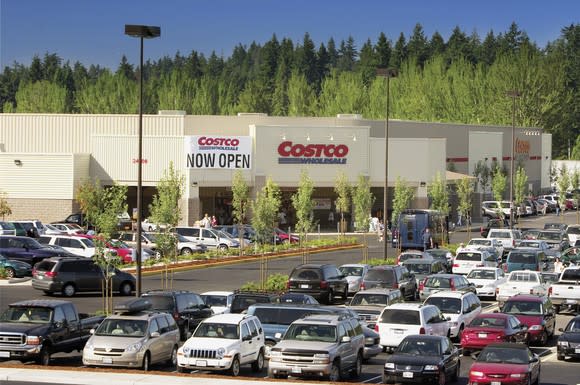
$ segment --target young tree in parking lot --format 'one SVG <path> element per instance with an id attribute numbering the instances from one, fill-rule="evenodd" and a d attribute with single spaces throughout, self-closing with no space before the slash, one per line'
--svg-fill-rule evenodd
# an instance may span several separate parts
<path id="1" fill-rule="evenodd" d="M 564 163 L 561 167 L 559 175 L 556 181 L 559 196 L 558 203 L 560 205 L 560 209 L 563 213 L 566 207 L 566 194 L 570 186 L 570 175 L 567 168 Z M 563 222 L 563 215 L 562 220 Z"/>
<path id="2" fill-rule="evenodd" d="M 337 196 L 335 203 L 336 208 L 340 215 L 340 231 L 341 237 L 346 230 L 346 226 L 345 213 L 348 213 L 350 208 L 350 203 L 351 187 L 348 181 L 347 175 L 343 172 L 339 172 L 335 180 L 335 185 L 334 190 Z"/>
<path id="3" fill-rule="evenodd" d="M 314 183 L 310 178 L 307 169 L 302 169 L 300 179 L 297 191 L 291 198 L 293 207 L 294 207 L 296 215 L 296 230 L 300 235 L 300 241 L 301 247 L 306 238 L 306 234 L 312 229 L 313 225 L 311 214 L 314 207 L 314 201 L 312 200 L 312 196 L 314 189 Z"/>
<path id="4" fill-rule="evenodd" d="M 371 187 L 369 179 L 359 174 L 358 182 L 353 191 L 352 197 L 353 199 L 355 224 L 357 231 L 367 232 L 369 228 L 370 216 L 371 210 L 375 200 L 375 198 L 371 191 Z"/>
<path id="5" fill-rule="evenodd" d="M 461 215 L 464 219 L 467 226 L 468 238 L 470 240 L 470 229 L 472 202 L 472 195 L 474 190 L 472 181 L 468 178 L 463 178 L 457 183 L 458 207 L 459 215 Z"/>
<path id="6" fill-rule="evenodd" d="M 518 167 L 516 173 L 514 177 L 514 194 L 513 192 L 515 206 L 518 207 L 522 204 L 526 195 L 526 189 L 527 185 L 528 177 L 523 167 Z"/>
<path id="7" fill-rule="evenodd" d="M 492 169 L 493 170 L 492 175 L 492 191 L 494 199 L 500 203 L 503 199 L 503 195 L 505 190 L 507 186 L 507 179 L 506 175 L 502 173 L 501 169 L 497 166 Z M 500 205 L 497 209 L 498 217 L 504 219 L 504 215 Z"/>
<path id="8" fill-rule="evenodd" d="M 0 192 L 0 215 L 4 221 L 6 215 L 11 215 L 12 211 L 10 205 L 8 204 L 7 197 L 5 192 Z"/>
<path id="9" fill-rule="evenodd" d="M 234 174 L 232 182 L 232 192 L 233 196 L 232 201 L 232 208 L 234 221 L 238 226 L 239 241 L 240 245 L 243 245 L 243 226 L 246 218 L 249 200 L 249 188 L 247 183 L 243 176 L 242 171 L 238 170 Z M 243 249 L 241 246 L 239 249 L 240 256 L 243 256 Z"/>
<path id="10" fill-rule="evenodd" d="M 398 220 L 400 215 L 405 209 L 409 208 L 411 202 L 414 198 L 414 193 L 412 188 L 408 186 L 406 181 L 399 176 L 396 181 L 394 189 L 394 194 L 392 206 L 391 221 L 393 229 L 398 228 Z M 386 230 L 386 223 L 385 225 L 385 232 Z M 385 236 L 385 241 L 387 239 Z M 401 243 L 399 241 L 399 246 Z"/>
<path id="11" fill-rule="evenodd" d="M 449 214 L 449 190 L 446 181 L 442 177 L 440 172 L 437 172 L 432 182 L 428 188 L 428 195 L 431 201 L 430 208 L 438 211 L 444 214 L 444 217 L 441 217 L 441 222 L 436 225 L 439 226 L 439 233 L 445 233 L 445 219 Z M 442 239 L 442 245 L 446 241 L 444 236 Z"/>
<path id="12" fill-rule="evenodd" d="M 281 194 L 279 186 L 268 177 L 265 186 L 256 194 L 256 198 L 252 205 L 253 218 L 252 219 L 253 226 L 256 232 L 257 240 L 260 243 L 269 243 L 273 238 L 275 224 L 277 220 L 281 202 Z"/>

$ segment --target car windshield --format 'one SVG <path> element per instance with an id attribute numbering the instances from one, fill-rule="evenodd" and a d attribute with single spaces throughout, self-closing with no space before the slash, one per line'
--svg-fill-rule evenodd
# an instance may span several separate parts
<path id="1" fill-rule="evenodd" d="M 408 338 L 403 340 L 397 348 L 395 353 L 403 354 L 407 354 L 415 356 L 437 356 L 441 355 L 440 350 L 440 345 L 439 341 L 435 340 L 431 341 L 432 340 L 424 341 L 425 340 L 410 339 Z"/>
<path id="2" fill-rule="evenodd" d="M 424 285 L 425 287 L 432 288 L 446 288 L 446 289 L 450 288 L 450 278 L 446 278 L 433 276 L 427 279 Z"/>
<path id="3" fill-rule="evenodd" d="M 407 268 L 409 272 L 416 274 L 429 274 L 431 271 L 431 264 L 425 263 L 407 263 L 405 264 L 404 264 Z"/>
<path id="4" fill-rule="evenodd" d="M 353 297 L 350 303 L 351 306 L 356 305 L 373 305 L 384 306 L 388 305 L 388 295 L 382 294 L 373 294 L 369 293 L 359 292 Z"/>
<path id="5" fill-rule="evenodd" d="M 220 307 L 226 307 L 227 305 L 227 296 L 225 295 L 201 295 L 202 299 L 203 299 L 205 304 L 211 307 L 215 306 Z"/>
<path id="6" fill-rule="evenodd" d="M 504 318 L 486 317 L 478 317 L 473 319 L 469 325 L 471 327 L 487 327 L 504 328 L 506 324 L 506 320 Z"/>
<path id="7" fill-rule="evenodd" d="M 536 254 L 532 253 L 518 252 L 513 252 L 513 251 L 509 254 L 508 259 L 508 261 L 512 263 L 532 264 L 536 262 Z"/>
<path id="8" fill-rule="evenodd" d="M 40 307 L 9 307 L 0 317 L 1 322 L 18 322 L 46 324 L 50 322 L 52 318 L 52 309 L 48 308 Z"/>
<path id="9" fill-rule="evenodd" d="M 507 301 L 502 309 L 503 313 L 523 315 L 542 315 L 542 304 L 539 302 L 517 301 L 513 300 L 511 301 Z"/>
<path id="10" fill-rule="evenodd" d="M 542 240 L 546 240 L 559 241 L 561 237 L 561 234 L 556 232 L 540 232 L 538 236 L 538 239 Z"/>
<path id="11" fill-rule="evenodd" d="M 239 339 L 239 329 L 237 324 L 229 324 L 219 323 L 208 322 L 204 323 L 201 323 L 196 329 L 192 337 L 209 338 L 216 338 L 235 339 Z"/>
<path id="12" fill-rule="evenodd" d="M 442 313 L 459 314 L 461 313 L 461 300 L 457 298 L 437 297 L 429 297 L 425 302 L 425 304 L 429 304 L 434 305 L 438 307 Z"/>
<path id="13" fill-rule="evenodd" d="M 495 271 L 491 270 L 485 270 L 473 269 L 467 276 L 468 279 L 479 279 L 494 280 L 496 279 L 495 275 Z"/>
<path id="14" fill-rule="evenodd" d="M 503 347 L 501 348 L 493 348 L 487 347 L 480 353 L 477 359 L 477 362 L 499 363 L 520 364 L 528 364 L 529 360 L 528 355 L 526 350 L 518 348 L 519 349 L 511 349 Z"/>
<path id="15" fill-rule="evenodd" d="M 358 277 L 362 276 L 364 271 L 363 267 L 355 266 L 340 266 L 339 269 L 343 275 L 348 276 L 358 276 Z"/>
<path id="16" fill-rule="evenodd" d="M 306 324 L 292 324 L 288 329 L 284 336 L 284 340 L 312 341 L 323 342 L 336 342 L 337 339 L 336 326 L 330 325 Z"/>
<path id="17" fill-rule="evenodd" d="M 580 319 L 576 319 L 569 322 L 565 329 L 566 332 L 573 332 L 577 333 L 580 332 Z"/>
<path id="18" fill-rule="evenodd" d="M 385 309 L 382 314 L 380 320 L 381 323 L 395 324 L 414 325 L 420 325 L 420 316 L 419 311 L 415 310 L 393 309 Z"/>
<path id="19" fill-rule="evenodd" d="M 121 319 L 112 318 L 108 319 L 105 319 L 99 326 L 95 332 L 95 335 L 100 336 L 109 336 L 130 337 L 139 338 L 146 335 L 148 323 L 144 320 L 139 320 Z"/>
<path id="20" fill-rule="evenodd" d="M 490 246 L 491 244 L 491 240 L 483 239 L 473 239 L 469 241 L 468 246 L 471 245 L 478 245 Z"/>

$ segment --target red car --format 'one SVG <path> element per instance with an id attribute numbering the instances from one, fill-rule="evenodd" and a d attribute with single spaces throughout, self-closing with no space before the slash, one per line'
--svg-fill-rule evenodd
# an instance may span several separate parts
<path id="1" fill-rule="evenodd" d="M 518 385 L 539 384 L 541 364 L 539 357 L 535 354 L 524 344 L 506 343 L 495 343 L 489 345 L 481 351 L 475 362 L 471 367 L 469 372 L 468 385 L 504 385 L 511 384 Z"/>
<path id="2" fill-rule="evenodd" d="M 299 236 L 298 236 L 294 234 L 289 234 L 286 232 L 278 228 L 274 228 L 274 231 L 276 234 L 281 243 L 292 242 L 290 243 L 295 243 L 299 242 Z"/>
<path id="3" fill-rule="evenodd" d="M 115 250 L 120 259 L 125 263 L 133 263 L 133 250 L 121 241 L 115 241 L 109 240 L 111 241 L 106 241 L 105 246 L 110 249 Z M 94 235 L 80 234 L 77 236 L 82 236 L 88 238 L 93 239 L 97 236 Z"/>
<path id="4" fill-rule="evenodd" d="M 554 336 L 556 323 L 556 315 L 551 302 L 548 297 L 544 296 L 524 295 L 516 295 L 509 298 L 504 304 L 501 310 L 502 313 L 511 314 L 517 317 L 519 321 L 528 327 L 529 342 L 535 342 L 543 347 L 547 343 L 548 339 Z"/>
<path id="5" fill-rule="evenodd" d="M 493 343 L 500 342 L 511 342 L 526 343 L 528 339 L 527 327 L 518 320 L 514 315 L 501 313 L 483 313 L 476 316 L 464 330 L 461 336 L 461 345 L 463 349 L 463 355 L 468 355 L 475 350 L 480 350 Z"/>

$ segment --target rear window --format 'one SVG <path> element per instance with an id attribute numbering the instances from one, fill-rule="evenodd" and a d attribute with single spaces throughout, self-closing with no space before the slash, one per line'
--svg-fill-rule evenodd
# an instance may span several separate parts
<path id="1" fill-rule="evenodd" d="M 543 240 L 560 240 L 561 236 L 561 234 L 560 233 L 550 232 L 540 232 L 538 236 L 538 239 Z"/>
<path id="2" fill-rule="evenodd" d="M 409 259 L 419 258 L 419 259 L 423 258 L 423 255 L 421 254 L 401 254 L 399 257 L 399 259 L 401 262 Z"/>
<path id="3" fill-rule="evenodd" d="M 321 280 L 320 271 L 313 269 L 298 269 L 293 272 L 290 278 L 292 279 L 305 280 Z"/>
<path id="4" fill-rule="evenodd" d="M 370 293 L 358 292 L 353 298 L 350 305 L 384 305 L 384 306 L 388 305 L 388 295 L 382 294 L 368 294 Z"/>
<path id="5" fill-rule="evenodd" d="M 405 267 L 407 268 L 409 272 L 416 274 L 430 274 L 432 265 L 429 263 L 404 263 Z"/>
<path id="6" fill-rule="evenodd" d="M 511 254 L 510 252 L 508 259 L 508 263 L 514 263 L 533 264 L 537 263 L 537 255 L 532 253 L 512 252 Z"/>
<path id="7" fill-rule="evenodd" d="M 567 231 L 568 234 L 580 234 L 580 227 L 569 227 Z"/>
<path id="8" fill-rule="evenodd" d="M 364 271 L 363 267 L 349 266 L 340 266 L 339 269 L 343 275 L 348 276 L 362 276 Z"/>
<path id="9" fill-rule="evenodd" d="M 482 259 L 481 253 L 469 252 L 461 252 L 457 254 L 456 259 L 456 260 L 469 261 L 481 261 Z"/>
<path id="10" fill-rule="evenodd" d="M 420 316 L 419 311 L 415 310 L 393 309 L 385 309 L 381 316 L 380 322 L 383 323 L 395 324 L 414 325 L 420 325 Z"/>
<path id="11" fill-rule="evenodd" d="M 486 317 L 480 317 L 482 318 L 477 318 L 473 319 L 469 326 L 476 327 L 492 327 L 503 328 L 506 324 L 506 320 L 502 318 Z"/>
<path id="12" fill-rule="evenodd" d="M 563 273 L 561 277 L 561 280 L 571 280 L 575 281 L 580 280 L 580 269 L 566 269 Z"/>
<path id="13" fill-rule="evenodd" d="M 170 296 L 149 296 L 149 295 L 145 297 L 151 302 L 151 309 L 153 310 L 164 311 L 168 311 L 172 312 L 174 308 L 174 302 L 172 297 Z"/>
<path id="14" fill-rule="evenodd" d="M 461 300 L 457 298 L 433 297 L 429 297 L 425 302 L 425 304 L 429 304 L 437 306 L 442 313 L 459 314 L 461 313 Z"/>
<path id="15" fill-rule="evenodd" d="M 264 324 L 289 325 L 296 320 L 313 313 L 312 309 L 297 309 L 275 308 L 255 308 L 253 313 L 260 321 L 263 325 Z"/>
<path id="16" fill-rule="evenodd" d="M 497 231 L 491 230 L 490 233 L 489 237 L 492 238 L 494 238 L 511 239 L 512 237 L 510 233 L 511 232 L 501 231 Z"/>
<path id="17" fill-rule="evenodd" d="M 35 270 L 40 271 L 50 271 L 52 270 L 56 263 L 57 262 L 50 261 L 46 261 L 47 260 L 39 262 L 35 266 Z"/>
<path id="18" fill-rule="evenodd" d="M 269 297 L 265 296 L 241 296 L 237 295 L 239 296 L 235 296 L 232 302 L 230 312 L 233 313 L 240 313 L 256 303 L 268 303 L 272 302 Z"/>
<path id="19" fill-rule="evenodd" d="M 537 276 L 534 274 L 530 274 L 526 272 L 512 272 L 509 277 L 509 281 L 526 282 L 538 282 Z"/>
<path id="20" fill-rule="evenodd" d="M 445 278 L 432 276 L 427 279 L 424 286 L 426 287 L 433 288 L 450 288 L 450 278 Z"/>
<path id="21" fill-rule="evenodd" d="M 371 281 L 379 281 L 388 283 L 389 282 L 394 282 L 394 271 L 392 270 L 376 269 L 377 270 L 372 269 L 367 272 L 367 273 L 364 278 L 364 280 Z"/>

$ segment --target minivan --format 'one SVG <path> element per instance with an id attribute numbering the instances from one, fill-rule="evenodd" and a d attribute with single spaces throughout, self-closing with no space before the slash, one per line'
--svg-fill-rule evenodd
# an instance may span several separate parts
<path id="1" fill-rule="evenodd" d="M 508 273 L 517 270 L 526 270 L 541 271 L 543 263 L 548 259 L 543 251 L 533 248 L 516 248 L 509 253 L 505 264 L 504 265 L 504 270 Z"/>
<path id="2" fill-rule="evenodd" d="M 182 236 L 195 243 L 200 243 L 211 249 L 226 250 L 230 248 L 239 248 L 239 241 L 230 237 L 229 235 L 219 230 L 209 228 L 191 227 L 181 226 L 183 227 L 176 227 L 173 231 Z"/>
<path id="3" fill-rule="evenodd" d="M 417 283 L 414 274 L 410 273 L 405 266 L 380 265 L 370 268 L 364 276 L 361 285 L 361 290 L 366 290 L 374 288 L 384 288 L 399 289 L 402 295 L 405 299 L 414 300 L 418 294 L 417 287 Z"/>

